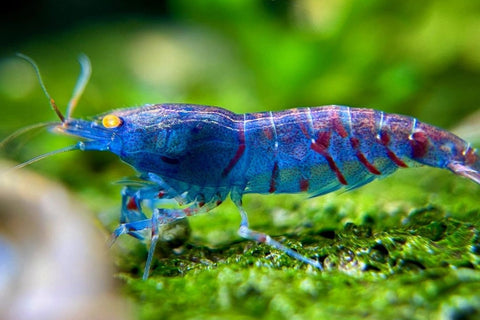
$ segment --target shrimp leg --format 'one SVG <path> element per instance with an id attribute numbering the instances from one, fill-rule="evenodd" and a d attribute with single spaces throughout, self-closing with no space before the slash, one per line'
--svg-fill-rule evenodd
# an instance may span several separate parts
<path id="1" fill-rule="evenodd" d="M 124 200 L 125 206 L 125 211 L 121 210 L 126 221 L 120 224 L 111 235 L 110 244 L 111 246 L 120 235 L 127 234 L 141 240 L 145 240 L 144 233 L 150 231 L 150 243 L 147 260 L 144 271 L 143 278 L 144 280 L 148 278 L 152 260 L 159 237 L 159 231 L 161 226 L 166 225 L 193 215 L 206 212 L 221 204 L 221 198 L 215 198 L 206 203 L 201 200 L 194 201 L 189 207 L 182 209 L 169 209 L 153 208 L 152 218 L 146 218 L 141 209 L 141 201 L 150 199 L 149 197 L 143 198 L 141 197 L 150 195 L 152 191 L 152 185 L 142 189 L 136 190 L 132 196 L 130 192 L 134 189 L 127 189 L 125 192 L 125 198 L 130 200 Z M 139 215 L 136 211 L 145 217 L 144 219 L 138 219 Z M 165 200 L 174 200 L 168 198 Z M 130 202 L 131 208 L 127 202 Z"/>
<path id="2" fill-rule="evenodd" d="M 236 195 L 232 195 L 232 199 L 239 211 L 241 216 L 241 223 L 239 228 L 238 233 L 242 238 L 255 241 L 259 243 L 263 243 L 272 247 L 276 249 L 284 252 L 288 255 L 321 270 L 323 270 L 321 263 L 315 260 L 306 257 L 302 255 L 290 248 L 273 239 L 267 234 L 250 229 L 249 226 L 248 216 L 242 205 L 241 196 Z"/>

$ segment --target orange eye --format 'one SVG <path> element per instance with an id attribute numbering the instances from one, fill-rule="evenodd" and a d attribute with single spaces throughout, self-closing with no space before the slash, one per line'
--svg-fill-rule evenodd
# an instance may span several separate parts
<path id="1" fill-rule="evenodd" d="M 111 114 L 110 114 L 103 117 L 102 122 L 103 126 L 106 128 L 115 128 L 120 126 L 123 122 L 118 116 Z"/>

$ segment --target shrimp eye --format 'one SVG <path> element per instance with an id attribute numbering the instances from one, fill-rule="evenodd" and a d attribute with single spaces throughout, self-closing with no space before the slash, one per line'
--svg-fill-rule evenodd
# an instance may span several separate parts
<path id="1" fill-rule="evenodd" d="M 119 127 L 123 123 L 122 119 L 115 115 L 111 114 L 110 114 L 103 117 L 102 122 L 103 126 L 106 128 L 115 128 Z"/>

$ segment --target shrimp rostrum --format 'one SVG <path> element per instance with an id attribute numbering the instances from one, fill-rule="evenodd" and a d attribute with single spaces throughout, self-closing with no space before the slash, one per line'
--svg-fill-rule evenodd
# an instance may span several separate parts
<path id="1" fill-rule="evenodd" d="M 113 153 L 136 170 L 141 181 L 124 186 L 119 226 L 113 233 L 113 240 L 125 233 L 140 239 L 150 238 L 150 247 L 143 277 L 147 279 L 160 226 L 193 215 L 208 211 L 221 204 L 229 195 L 242 216 L 238 234 L 244 238 L 267 244 L 321 270 L 320 262 L 302 255 L 276 241 L 266 234 L 253 230 L 249 226 L 247 214 L 242 205 L 242 195 L 249 193 L 269 194 L 274 193 L 306 193 L 313 198 L 342 188 L 353 189 L 390 174 L 399 168 L 423 165 L 447 169 L 480 184 L 480 162 L 478 154 L 467 142 L 449 132 L 406 116 L 368 109 L 333 106 L 298 108 L 283 111 L 237 114 L 218 107 L 186 104 L 157 104 L 117 110 L 99 116 L 90 121 L 71 118 L 72 102 L 65 117 L 52 102 L 61 122 L 50 126 L 54 132 L 72 135 L 82 140 L 78 144 L 58 151 L 83 150 L 99 150 Z M 84 85 L 79 84 L 72 100 L 76 100 Z M 162 206 L 165 201 L 178 204 L 175 208 Z M 144 211 L 146 205 L 152 213 L 149 218 Z M 84 61 L 84 70 L 88 68 L 88 63 Z"/>

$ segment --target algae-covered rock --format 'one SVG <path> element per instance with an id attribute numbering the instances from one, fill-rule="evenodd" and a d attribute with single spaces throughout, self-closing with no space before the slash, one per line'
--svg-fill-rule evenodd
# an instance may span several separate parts
<path id="1" fill-rule="evenodd" d="M 320 317 L 392 319 L 473 319 L 480 315 L 480 300 L 477 294 L 480 287 L 480 209 L 476 202 L 477 186 L 470 182 L 436 170 L 421 168 L 401 172 L 396 176 L 356 191 L 306 200 L 295 195 L 275 196 L 249 196 L 245 202 L 248 210 L 249 199 L 254 203 L 249 211 L 253 227 L 271 233 L 276 239 L 305 255 L 323 262 L 325 271 L 319 271 L 267 246 L 232 238 L 212 247 L 208 240 L 210 233 L 219 233 L 218 228 L 229 234 L 228 229 L 236 230 L 239 219 L 233 206 L 220 207 L 210 215 L 191 218 L 192 236 L 180 253 L 170 253 L 154 263 L 150 278 L 144 282 L 139 279 L 141 268 L 136 268 L 134 274 L 126 270 L 118 275 L 126 284 L 126 290 L 142 306 L 141 318 L 196 319 L 200 318 L 219 319 L 311 319 Z M 449 186 L 443 190 L 436 189 L 434 194 L 423 188 L 431 181 L 441 181 Z M 274 215 L 283 206 L 283 220 L 291 222 L 288 226 L 278 222 Z M 412 184 L 422 169 L 425 176 Z M 143 266 L 144 255 L 136 262 Z"/>

